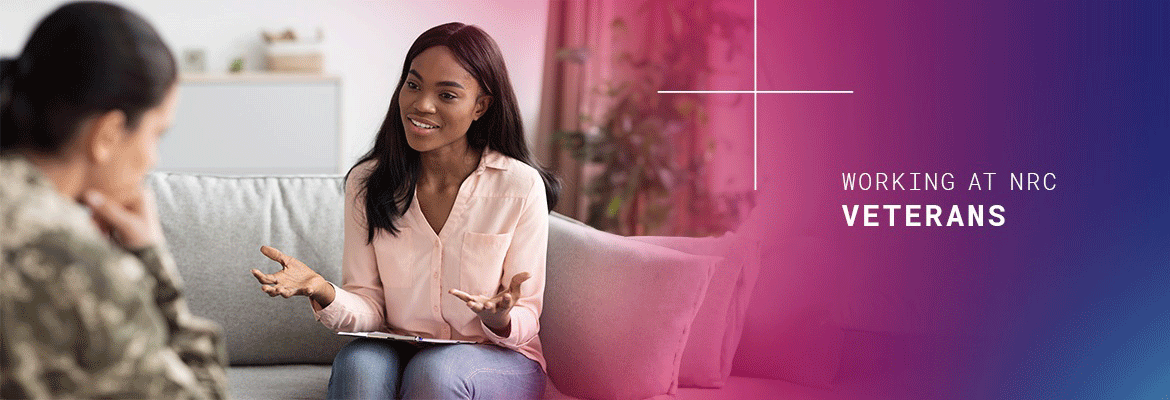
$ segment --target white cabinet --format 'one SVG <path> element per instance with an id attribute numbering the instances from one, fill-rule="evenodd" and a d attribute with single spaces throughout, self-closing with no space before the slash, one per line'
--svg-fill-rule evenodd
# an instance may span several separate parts
<path id="1" fill-rule="evenodd" d="M 220 76 L 185 76 L 181 78 L 179 97 L 174 123 L 161 140 L 157 171 L 196 172 L 239 175 L 248 174 L 292 174 L 341 173 L 350 166 L 341 163 L 342 139 L 340 125 L 341 90 L 339 77 L 317 75 L 296 75 L 247 74 Z"/>

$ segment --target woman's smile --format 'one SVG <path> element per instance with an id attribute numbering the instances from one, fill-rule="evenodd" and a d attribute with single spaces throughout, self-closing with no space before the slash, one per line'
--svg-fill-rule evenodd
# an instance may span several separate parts
<path id="1" fill-rule="evenodd" d="M 440 127 L 440 125 L 428 119 L 411 115 L 407 115 L 406 118 L 408 123 L 407 127 L 409 132 L 418 135 L 428 135 L 437 131 Z"/>

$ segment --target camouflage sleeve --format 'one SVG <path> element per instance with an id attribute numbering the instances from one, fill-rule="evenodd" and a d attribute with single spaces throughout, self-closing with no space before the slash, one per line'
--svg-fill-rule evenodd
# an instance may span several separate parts
<path id="1" fill-rule="evenodd" d="M 167 342 L 168 322 L 156 304 L 153 294 L 156 281 L 139 260 L 98 240 L 65 228 L 38 231 L 21 238 L 5 237 L 0 277 L 0 320 L 4 329 L 0 339 L 0 398 L 207 398 L 208 393 L 180 357 Z"/>
<path id="2" fill-rule="evenodd" d="M 182 293 L 182 282 L 172 257 L 161 245 L 148 247 L 133 252 L 155 279 L 154 297 L 167 323 L 171 347 L 191 370 L 202 386 L 208 398 L 222 399 L 227 397 L 226 388 L 227 379 L 225 368 L 228 360 L 219 326 L 213 322 L 191 314 Z"/>

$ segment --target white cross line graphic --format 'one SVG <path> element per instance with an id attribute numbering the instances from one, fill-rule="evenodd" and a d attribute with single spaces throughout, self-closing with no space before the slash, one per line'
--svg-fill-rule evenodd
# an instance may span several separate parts
<path id="1" fill-rule="evenodd" d="M 753 94 L 753 190 L 758 190 L 758 94 L 853 94 L 853 90 L 772 90 L 762 91 L 758 89 L 758 0 L 753 0 L 753 90 L 661 90 L 656 92 L 660 94 Z"/>

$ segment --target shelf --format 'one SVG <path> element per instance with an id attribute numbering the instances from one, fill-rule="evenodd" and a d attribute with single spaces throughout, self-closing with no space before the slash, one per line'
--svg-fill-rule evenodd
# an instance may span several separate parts
<path id="1" fill-rule="evenodd" d="M 336 76 L 317 74 L 242 73 L 213 75 L 207 74 L 182 76 L 172 130 L 160 141 L 158 170 L 228 174 L 267 174 L 342 173 L 349 166 L 342 161 L 341 110 L 341 79 Z"/>

